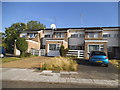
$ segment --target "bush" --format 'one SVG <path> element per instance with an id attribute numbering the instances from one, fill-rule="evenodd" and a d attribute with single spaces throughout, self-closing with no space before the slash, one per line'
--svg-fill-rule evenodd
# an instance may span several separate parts
<path id="1" fill-rule="evenodd" d="M 43 64 L 41 69 L 44 70 L 54 70 L 61 71 L 59 70 L 66 71 L 76 71 L 77 69 L 77 65 L 76 61 L 73 60 L 69 58 L 63 57 L 56 57 L 49 62 L 47 62 Z"/>
<path id="2" fill-rule="evenodd" d="M 25 52 L 28 48 L 28 44 L 25 39 L 26 38 L 17 38 L 16 42 L 16 46 L 19 51 L 20 49 L 20 57 L 25 57 Z"/>
<path id="3" fill-rule="evenodd" d="M 66 55 L 69 50 L 67 47 L 65 50 L 63 44 L 60 48 L 60 56 L 66 56 Z"/>
<path id="4" fill-rule="evenodd" d="M 64 56 L 64 47 L 63 44 L 60 48 L 60 56 Z"/>
<path id="5" fill-rule="evenodd" d="M 67 47 L 65 50 L 64 48 L 64 56 L 66 56 L 66 55 L 69 50 Z"/>
<path id="6" fill-rule="evenodd" d="M 33 54 L 30 53 L 25 53 L 24 57 L 29 57 Z"/>

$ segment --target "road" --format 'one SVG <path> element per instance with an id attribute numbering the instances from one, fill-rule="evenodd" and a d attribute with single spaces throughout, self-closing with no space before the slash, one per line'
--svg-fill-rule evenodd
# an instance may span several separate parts
<path id="1" fill-rule="evenodd" d="M 107 86 L 95 85 L 91 85 L 77 84 L 59 84 L 55 83 L 57 84 L 53 83 L 47 83 L 33 82 L 18 81 L 3 81 L 2 84 L 2 88 L 115 88 L 111 86 Z"/>

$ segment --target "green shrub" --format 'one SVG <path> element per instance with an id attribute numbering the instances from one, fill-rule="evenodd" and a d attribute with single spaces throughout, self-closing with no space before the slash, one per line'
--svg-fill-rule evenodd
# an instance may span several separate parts
<path id="1" fill-rule="evenodd" d="M 64 56 L 64 47 L 63 44 L 60 48 L 60 56 Z"/>
<path id="2" fill-rule="evenodd" d="M 24 57 L 25 55 L 25 57 L 29 57 L 33 54 L 29 53 L 25 53 Z"/>
<path id="3" fill-rule="evenodd" d="M 19 51 L 20 49 L 20 57 L 24 57 L 25 56 L 25 52 L 28 48 L 28 44 L 25 39 L 26 38 L 17 38 L 16 42 L 16 46 Z"/>
<path id="4" fill-rule="evenodd" d="M 64 71 L 76 71 L 77 69 L 77 65 L 76 61 L 73 60 L 69 58 L 63 57 L 56 57 L 50 61 L 43 64 L 42 66 L 42 70 L 51 70 Z"/>
<path id="5" fill-rule="evenodd" d="M 65 57 L 68 52 L 70 50 L 67 48 L 65 49 L 64 50 L 64 55 Z"/>
<path id="6" fill-rule="evenodd" d="M 60 56 L 63 56 L 61 57 L 65 56 L 66 56 L 66 55 L 69 50 L 67 47 L 65 50 L 63 44 L 60 48 Z"/>

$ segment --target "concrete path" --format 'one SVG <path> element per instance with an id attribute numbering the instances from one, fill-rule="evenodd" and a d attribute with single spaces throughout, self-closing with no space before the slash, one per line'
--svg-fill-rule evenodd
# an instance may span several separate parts
<path id="1" fill-rule="evenodd" d="M 118 80 L 110 80 L 94 79 L 90 79 L 75 77 L 74 78 L 71 76 L 76 76 L 80 73 L 76 72 L 57 72 L 47 71 L 37 72 L 33 69 L 26 69 L 10 68 L 0 68 L 0 72 L 1 70 L 0 74 L 1 72 L 3 73 L 1 74 L 0 75 L 1 78 L 2 76 L 1 80 L 10 80 L 17 81 L 15 80 L 20 81 L 27 81 L 40 82 L 44 82 L 59 83 L 73 83 L 77 84 L 75 83 L 80 84 L 91 84 L 102 85 L 111 86 L 118 87 Z M 66 75 L 66 77 L 62 77 L 64 76 Z"/>

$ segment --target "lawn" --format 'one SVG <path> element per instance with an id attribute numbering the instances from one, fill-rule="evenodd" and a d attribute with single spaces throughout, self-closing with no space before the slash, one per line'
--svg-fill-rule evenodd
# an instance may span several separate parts
<path id="1" fill-rule="evenodd" d="M 19 60 L 27 58 L 36 57 L 32 55 L 29 57 L 27 57 L 21 58 L 13 56 L 15 57 L 9 57 L 1 58 L 1 62 L 3 63 L 13 61 Z"/>
<path id="2" fill-rule="evenodd" d="M 1 61 L 3 63 L 13 61 L 20 60 L 22 58 L 14 57 L 9 57 L 5 58 L 2 58 Z"/>
<path id="3" fill-rule="evenodd" d="M 50 70 L 65 71 L 76 71 L 77 69 L 77 64 L 75 60 L 74 62 L 72 58 L 64 57 L 49 57 L 39 56 L 35 56 L 33 57 L 25 58 L 11 57 L 7 58 L 3 58 L 2 63 L 3 61 L 2 66 L 2 67 L 11 68 L 27 68 L 31 69 L 36 68 L 41 68 L 41 70 Z M 42 69 L 41 67 L 42 64 Z"/>
<path id="4" fill-rule="evenodd" d="M 119 69 L 120 69 L 120 65 L 118 64 L 120 64 L 120 60 L 109 60 L 109 62 Z"/>
<path id="5" fill-rule="evenodd" d="M 35 56 L 33 57 L 19 58 L 15 57 L 3 58 L 2 60 L 3 64 L 2 62 L 2 67 L 11 68 L 30 68 L 39 67 L 40 63 L 43 63 L 51 60 L 53 57 L 47 57 L 39 56 Z"/>

